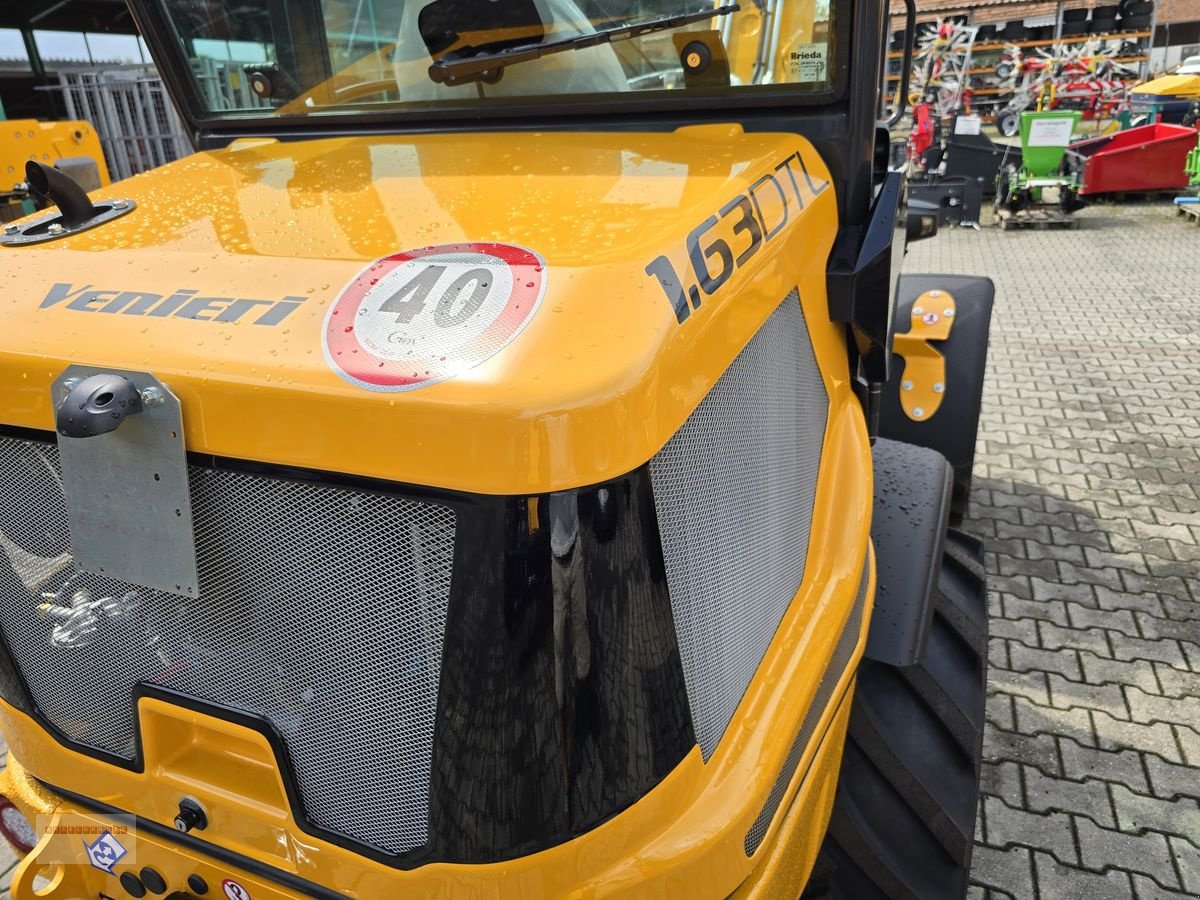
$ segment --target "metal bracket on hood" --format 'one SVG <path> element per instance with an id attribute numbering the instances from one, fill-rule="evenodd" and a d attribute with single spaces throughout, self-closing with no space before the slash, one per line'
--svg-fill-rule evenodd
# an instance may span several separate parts
<path id="1" fill-rule="evenodd" d="M 199 590 L 187 464 L 179 400 L 150 373 L 71 365 L 52 384 L 52 402 L 56 411 L 84 381 L 97 375 L 109 376 L 114 384 L 124 380 L 132 384 L 142 405 L 138 413 L 122 419 L 112 430 L 74 438 L 58 431 L 57 440 L 76 568 L 82 571 L 188 597 L 198 597 Z"/>

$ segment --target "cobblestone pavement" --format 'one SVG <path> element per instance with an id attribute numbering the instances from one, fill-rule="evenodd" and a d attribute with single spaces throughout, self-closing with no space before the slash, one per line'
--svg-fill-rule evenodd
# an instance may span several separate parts
<path id="1" fill-rule="evenodd" d="M 987 539 L 991 619 L 990 672 L 982 799 L 973 872 L 973 898 L 1032 900 L 1200 897 L 1200 352 L 1200 230 L 1176 217 L 1168 205 L 1156 203 L 1084 210 L 1081 229 L 1069 231 L 949 231 L 911 247 L 905 270 L 990 275 L 997 293 L 969 528 Z"/>
<path id="2" fill-rule="evenodd" d="M 14 869 L 18 861 L 16 854 L 6 840 L 0 839 L 0 900 L 6 900 L 10 897 L 9 886 Z M 2 736 L 0 736 L 0 770 L 4 769 L 7 759 L 7 745 Z"/>

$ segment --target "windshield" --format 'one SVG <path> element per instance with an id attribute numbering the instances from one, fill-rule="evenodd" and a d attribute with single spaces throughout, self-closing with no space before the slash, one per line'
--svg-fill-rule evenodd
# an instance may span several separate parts
<path id="1" fill-rule="evenodd" d="M 832 26 L 829 0 L 743 0 L 705 3 L 699 0 L 339 0 L 160 0 L 191 73 L 203 117 L 275 114 L 307 115 L 399 107 L 455 107 L 569 99 L 562 95 L 626 95 L 635 92 L 681 91 L 712 96 L 731 92 L 820 91 L 831 87 Z"/>

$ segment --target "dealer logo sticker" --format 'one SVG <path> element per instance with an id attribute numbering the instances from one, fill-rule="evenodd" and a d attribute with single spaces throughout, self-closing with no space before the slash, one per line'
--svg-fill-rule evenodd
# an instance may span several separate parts
<path id="1" fill-rule="evenodd" d="M 116 863 L 128 855 L 128 851 L 111 832 L 106 830 L 91 844 L 84 842 L 85 849 L 90 863 L 94 867 L 111 874 Z"/>
<path id="2" fill-rule="evenodd" d="M 536 253 L 514 245 L 494 243 L 467 243 L 435 246 L 401 252 L 373 262 L 346 287 L 327 312 L 322 337 L 324 353 L 330 366 L 347 381 L 365 389 L 392 392 L 416 389 L 454 377 L 486 361 L 512 342 L 537 312 L 546 288 L 545 262 Z"/>

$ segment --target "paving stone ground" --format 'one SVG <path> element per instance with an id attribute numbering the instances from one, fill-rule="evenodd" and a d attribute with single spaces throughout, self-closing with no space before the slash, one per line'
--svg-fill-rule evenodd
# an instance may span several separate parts
<path id="1" fill-rule="evenodd" d="M 0 900 L 10 900 L 9 886 L 14 869 L 17 865 L 18 859 L 15 853 L 7 841 L 0 839 Z M 7 759 L 7 743 L 0 736 L 0 770 L 4 769 Z"/>
<path id="2" fill-rule="evenodd" d="M 1088 208 L 1075 231 L 950 230 L 910 248 L 906 270 L 990 275 L 997 293 L 969 528 L 987 539 L 992 637 L 983 790 L 971 891 L 973 900 L 1174 900 L 1200 897 L 1200 229 L 1186 225 L 1164 204 Z M 0 884 L 6 885 L 16 861 L 0 841 Z"/>
<path id="3" fill-rule="evenodd" d="M 969 527 L 987 540 L 991 620 L 990 672 L 982 798 L 972 879 L 973 898 L 1028 900 L 1170 900 L 1200 896 L 1200 229 L 1177 217 L 1167 203 L 1087 208 L 1078 231 L 946 231 L 911 248 L 905 270 L 990 275 L 997 292 Z"/>

